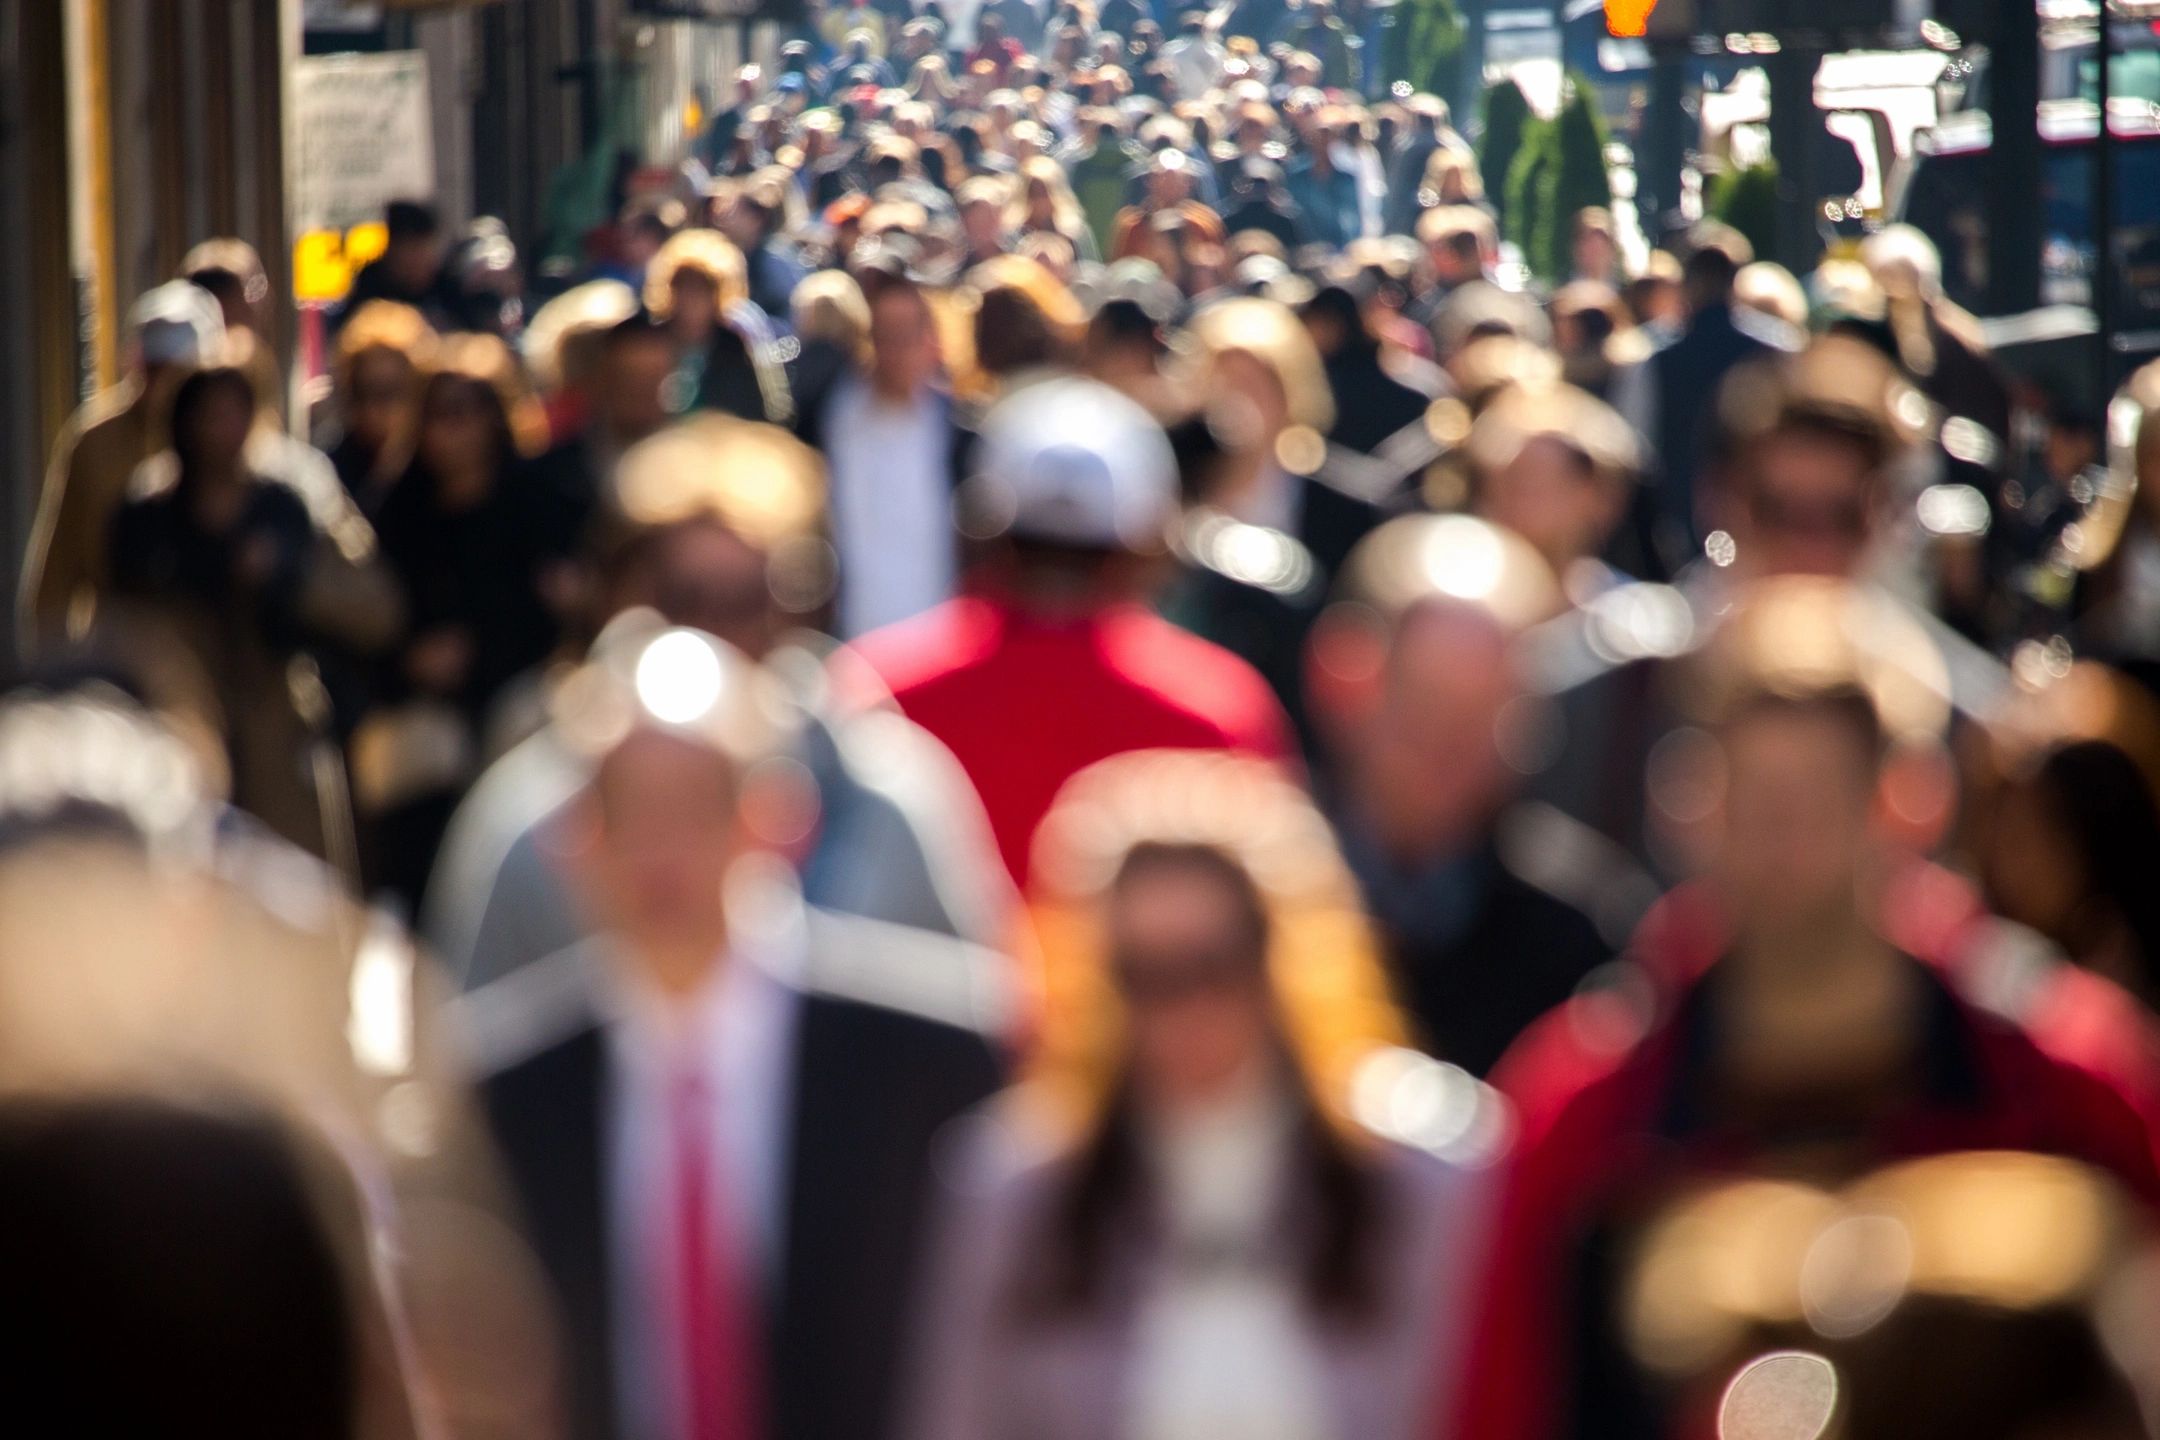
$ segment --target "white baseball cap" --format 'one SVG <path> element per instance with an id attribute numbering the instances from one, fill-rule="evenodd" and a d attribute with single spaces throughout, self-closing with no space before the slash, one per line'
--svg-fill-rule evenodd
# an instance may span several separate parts
<path id="1" fill-rule="evenodd" d="M 220 308 L 209 292 L 189 281 L 176 280 L 152 288 L 139 297 L 129 312 L 129 329 L 134 336 L 144 364 L 195 365 L 223 340 L 225 328 Z"/>
<path id="2" fill-rule="evenodd" d="M 1178 510 L 1178 466 L 1163 427 L 1143 408 L 1106 384 L 1076 377 L 1046 379 L 1019 390 L 992 409 L 982 427 L 978 472 L 971 486 L 977 512 L 971 533 L 999 534 L 1080 547 L 1146 552 L 1160 549 Z"/>

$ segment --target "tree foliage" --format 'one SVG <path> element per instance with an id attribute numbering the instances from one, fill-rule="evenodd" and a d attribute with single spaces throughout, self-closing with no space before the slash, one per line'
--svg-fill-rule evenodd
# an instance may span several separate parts
<path id="1" fill-rule="evenodd" d="M 1508 200 L 1511 172 L 1529 129 L 1537 121 L 1528 101 L 1517 82 L 1506 78 L 1487 88 L 1481 97 L 1478 151 L 1480 172 L 1487 198 L 1496 209 L 1504 226 L 1508 221 Z"/>
<path id="2" fill-rule="evenodd" d="M 1758 256 L 1775 254 L 1776 238 L 1778 168 L 1774 160 L 1767 159 L 1761 163 L 1726 171 L 1713 178 L 1705 207 L 1713 217 L 1733 227 L 1748 239 Z"/>
<path id="3" fill-rule="evenodd" d="M 1587 206 L 1610 207 L 1612 195 L 1605 159 L 1606 131 L 1587 80 L 1572 76 L 1561 111 L 1551 121 L 1530 115 L 1508 169 L 1501 207 L 1503 235 L 1521 248 L 1525 262 L 1538 277 L 1556 284 L 1567 280 L 1572 266 L 1573 217 Z"/>
<path id="4" fill-rule="evenodd" d="M 1386 87 L 1405 82 L 1414 91 L 1446 96 L 1454 93 L 1465 34 L 1465 26 L 1454 0 L 1398 0 L 1391 21 L 1382 31 L 1379 53 L 1379 79 Z"/>

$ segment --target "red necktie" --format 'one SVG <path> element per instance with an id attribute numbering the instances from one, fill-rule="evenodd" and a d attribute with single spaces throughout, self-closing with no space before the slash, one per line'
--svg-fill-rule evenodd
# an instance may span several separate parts
<path id="1" fill-rule="evenodd" d="M 709 1092 L 700 1073 L 685 1068 L 672 1086 L 671 1104 L 674 1152 L 672 1253 L 676 1310 L 669 1328 L 676 1341 L 685 1383 L 686 1419 L 684 1440 L 758 1440 L 760 1433 L 759 1350 L 754 1322 L 755 1292 L 729 1241 L 736 1237 L 714 1178 L 714 1135 Z"/>

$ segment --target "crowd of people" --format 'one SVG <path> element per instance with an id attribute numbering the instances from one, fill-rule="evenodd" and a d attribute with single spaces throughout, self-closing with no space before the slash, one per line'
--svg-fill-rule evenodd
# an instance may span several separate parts
<path id="1" fill-rule="evenodd" d="M 61 1433 L 544 1436 L 597 1440 L 1544 1440 L 1558 1436 L 2143 1437 L 2160 1398 L 2148 1237 L 2160 1195 L 2160 371 L 2141 371 L 2099 416 L 1998 366 L 1918 231 L 1890 226 L 1799 279 L 1707 220 L 1632 243 L 1603 209 L 1571 216 L 1573 274 L 1534 279 L 1501 240 L 1473 149 L 1437 98 L 1384 84 L 1364 9 L 1261 0 L 1171 17 L 1135 0 L 988 0 L 958 33 L 934 0 L 823 5 L 715 106 L 680 164 L 646 172 L 550 295 L 494 221 L 453 236 L 421 200 L 389 207 L 386 246 L 332 313 L 323 383 L 291 389 L 261 262 L 238 240 L 209 240 L 131 311 L 128 376 L 62 436 L 20 577 L 22 675 L 0 709 L 0 1288 L 40 1321 L 0 1374 Z M 1823 1358 L 1835 1403 L 1792 1388 L 1735 1381 L 1794 1349 Z"/>

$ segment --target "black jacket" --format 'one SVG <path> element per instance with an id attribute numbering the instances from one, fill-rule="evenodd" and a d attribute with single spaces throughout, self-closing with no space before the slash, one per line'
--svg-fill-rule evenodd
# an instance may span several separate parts
<path id="1" fill-rule="evenodd" d="M 990 1036 L 1000 1023 L 1002 968 L 996 958 L 929 934 L 810 910 L 806 917 L 807 984 L 801 992 L 785 1128 L 784 1255 L 765 1308 L 770 1440 L 878 1440 L 888 1432 L 922 1246 L 933 1142 L 948 1122 L 999 1089 L 1004 1073 Z M 516 1056 L 484 1079 L 483 1100 L 540 1262 L 557 1291 L 565 1324 L 571 1434 L 578 1440 L 615 1440 L 619 1433 L 614 1357 L 612 1254 L 606 1199 L 611 1058 L 606 1035 L 578 978 L 596 959 L 580 949 L 567 952 L 470 997 L 482 1053 L 509 1028 L 528 1032 L 509 1043 Z M 552 989 L 567 1001 L 530 1003 Z"/>

